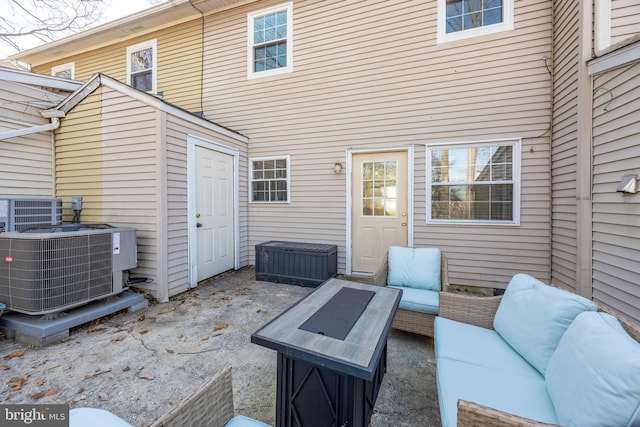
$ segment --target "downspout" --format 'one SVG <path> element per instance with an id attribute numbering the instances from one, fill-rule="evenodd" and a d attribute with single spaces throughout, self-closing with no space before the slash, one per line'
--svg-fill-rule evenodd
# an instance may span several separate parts
<path id="1" fill-rule="evenodd" d="M 4 132 L 0 133 L 0 141 L 32 134 L 42 132 L 51 131 L 57 129 L 60 125 L 60 121 L 58 117 L 49 117 L 51 122 L 43 125 L 39 125 L 21 129 Z"/>
<path id="2" fill-rule="evenodd" d="M 193 2 L 193 0 L 189 0 L 189 4 L 197 11 L 200 13 L 201 19 L 201 47 L 200 78 L 200 117 L 205 118 L 203 101 L 204 83 L 204 62 L 205 40 L 205 17 L 204 12 L 197 7 Z"/>

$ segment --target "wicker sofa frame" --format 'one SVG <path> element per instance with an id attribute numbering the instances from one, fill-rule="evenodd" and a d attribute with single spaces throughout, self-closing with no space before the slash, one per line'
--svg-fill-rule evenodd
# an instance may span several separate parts
<path id="1" fill-rule="evenodd" d="M 439 316 L 493 330 L 493 320 L 502 296 L 490 297 L 472 296 L 465 294 L 449 292 L 441 292 L 440 297 Z M 511 426 L 547 426 L 552 425 L 511 414 L 472 402 L 458 400 L 458 426 L 486 426 L 490 425 Z M 630 321 L 614 311 L 605 307 L 600 307 L 599 310 L 616 317 L 623 327 L 632 338 L 640 342 L 640 326 Z"/>
<path id="2" fill-rule="evenodd" d="M 149 427 L 172 427 L 199 426 L 222 427 L 234 417 L 234 411 L 232 381 L 232 368 L 228 366 L 218 372 L 208 381 L 174 408 L 152 423 Z"/>
<path id="3" fill-rule="evenodd" d="M 423 335 L 433 337 L 434 333 L 434 323 L 436 314 L 423 313 L 404 309 L 398 309 L 395 316 L 392 326 L 395 329 L 406 331 Z M 388 267 L 388 256 L 385 255 L 384 260 L 379 268 L 374 274 L 372 278 L 375 285 L 384 287 L 387 283 Z M 448 273 L 448 261 L 446 256 L 441 251 L 441 293 L 448 291 L 449 284 Z"/>

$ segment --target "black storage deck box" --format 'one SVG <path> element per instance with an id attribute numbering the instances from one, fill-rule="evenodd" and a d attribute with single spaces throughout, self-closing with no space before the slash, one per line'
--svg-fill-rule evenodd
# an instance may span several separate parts
<path id="1" fill-rule="evenodd" d="M 306 243 L 270 241 L 256 245 L 256 280 L 284 283 L 312 287 L 316 287 L 330 278 L 335 276 L 337 272 L 337 245 Z"/>

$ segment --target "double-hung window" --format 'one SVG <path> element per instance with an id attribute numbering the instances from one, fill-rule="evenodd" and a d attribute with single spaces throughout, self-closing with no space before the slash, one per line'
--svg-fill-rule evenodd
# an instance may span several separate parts
<path id="1" fill-rule="evenodd" d="M 519 224 L 519 212 L 520 140 L 502 140 L 500 141 L 427 146 L 427 221 L 431 223 L 506 224 Z"/>
<path id="2" fill-rule="evenodd" d="M 127 48 L 127 84 L 139 90 L 150 93 L 157 93 L 157 79 L 156 75 L 157 67 L 157 43 L 155 39 L 150 41 L 145 42 L 134 45 Z"/>
<path id="3" fill-rule="evenodd" d="M 74 71 L 75 67 L 75 62 L 63 64 L 56 66 L 52 67 L 51 71 L 51 75 L 54 76 L 63 78 L 68 79 L 75 79 Z"/>
<path id="4" fill-rule="evenodd" d="M 282 5 L 248 14 L 248 78 L 262 77 L 292 71 L 292 29 L 293 11 L 292 2 Z"/>
<path id="5" fill-rule="evenodd" d="M 272 157 L 254 158 L 250 160 L 250 168 L 251 202 L 268 203 L 286 203 L 290 201 L 290 174 L 289 170 L 290 156 L 284 156 L 280 157 Z"/>
<path id="6" fill-rule="evenodd" d="M 514 0 L 438 0 L 438 43 L 451 41 L 509 30 L 513 29 L 514 16 Z"/>

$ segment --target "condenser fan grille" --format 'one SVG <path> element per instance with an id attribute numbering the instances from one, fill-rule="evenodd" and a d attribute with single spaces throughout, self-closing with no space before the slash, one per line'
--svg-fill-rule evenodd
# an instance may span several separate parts
<path id="1" fill-rule="evenodd" d="M 0 300 L 8 302 L 7 307 L 13 310 L 31 314 L 39 314 L 55 312 L 70 306 L 74 306 L 112 292 L 112 246 L 111 233 L 37 239 L 22 239 L 16 238 L 0 239 L 0 253 L 5 254 L 5 259 L 0 261 Z"/>

